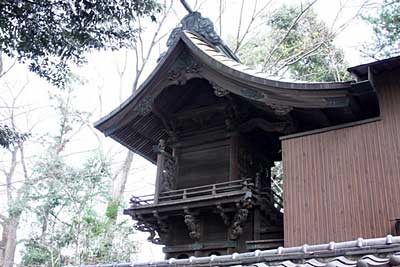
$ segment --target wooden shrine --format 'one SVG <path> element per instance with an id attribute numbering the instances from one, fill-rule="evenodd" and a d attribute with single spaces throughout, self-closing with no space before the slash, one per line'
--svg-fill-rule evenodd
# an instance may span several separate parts
<path id="1" fill-rule="evenodd" d="M 253 251 L 259 249 L 276 248 L 283 245 L 284 232 L 282 199 L 271 190 L 271 168 L 275 161 L 282 161 L 282 137 L 370 119 L 379 116 L 378 96 L 372 82 L 366 78 L 351 82 L 323 83 L 285 82 L 271 79 L 244 66 L 214 31 L 211 21 L 197 12 L 192 12 L 182 20 L 182 26 L 173 31 L 168 41 L 168 49 L 160 58 L 156 68 L 135 94 L 128 99 L 118 108 L 96 123 L 97 128 L 123 145 L 157 165 L 156 187 L 153 195 L 132 197 L 130 207 L 124 211 L 135 220 L 137 229 L 150 233 L 149 241 L 163 245 L 167 258 L 182 258 L 194 256 L 222 255 L 235 252 Z M 296 225 L 295 217 L 290 221 L 285 221 L 285 228 Z M 292 202 L 284 205 L 294 205 L 296 199 L 290 198 Z M 296 168 L 300 168 L 303 162 L 297 162 Z"/>

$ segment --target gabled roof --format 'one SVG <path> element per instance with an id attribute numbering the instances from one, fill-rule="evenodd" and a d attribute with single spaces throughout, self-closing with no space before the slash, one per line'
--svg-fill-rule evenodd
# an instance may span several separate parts
<path id="1" fill-rule="evenodd" d="M 231 266 L 240 267 L 245 266 L 268 267 L 272 266 L 277 267 L 395 267 L 400 266 L 400 237 L 389 235 L 383 238 L 365 239 L 359 238 L 356 240 L 336 243 L 332 242 L 324 244 L 310 245 L 275 249 L 242 253 L 234 253 L 230 255 L 202 257 L 191 257 L 188 259 L 174 259 L 144 262 L 122 263 L 90 265 L 81 265 L 81 267 L 177 267 L 181 266 L 200 267 L 225 266 Z"/>
<path id="2" fill-rule="evenodd" d="M 155 69 L 137 91 L 112 112 L 95 123 L 95 127 L 118 142 L 151 161 L 155 163 L 155 154 L 152 150 L 153 146 L 157 144 L 159 139 L 169 137 L 159 118 L 153 114 L 152 105 L 153 101 L 162 90 L 170 85 L 185 84 L 187 80 L 194 78 L 203 78 L 209 81 L 215 89 L 215 95 L 222 96 L 228 94 L 236 95 L 263 106 L 268 107 L 284 115 L 294 109 L 313 109 L 348 108 L 353 99 L 359 99 L 362 108 L 364 99 L 372 100 L 376 98 L 374 90 L 368 81 L 359 83 L 351 82 L 286 82 L 269 78 L 264 74 L 253 70 L 237 61 L 228 47 L 220 43 L 213 44 L 202 35 L 182 29 L 172 34 L 173 38 L 169 42 L 169 48 L 158 63 Z"/>

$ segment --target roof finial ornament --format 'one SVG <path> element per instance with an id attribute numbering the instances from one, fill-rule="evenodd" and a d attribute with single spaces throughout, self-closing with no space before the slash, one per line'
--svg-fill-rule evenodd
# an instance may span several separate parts
<path id="1" fill-rule="evenodd" d="M 188 3 L 184 0 L 180 0 L 181 2 L 181 3 L 188 12 L 189 14 L 193 13 L 193 10 Z"/>
<path id="2" fill-rule="evenodd" d="M 184 0 L 180 0 L 181 3 L 188 12 L 189 13 L 181 21 L 180 26 L 173 29 L 167 41 L 167 47 L 171 47 L 183 31 L 188 31 L 202 37 L 203 38 L 212 45 L 218 50 L 234 60 L 239 62 L 239 60 L 236 56 L 224 43 L 218 35 L 214 29 L 214 25 L 210 19 L 202 17 L 201 13 L 193 10 L 188 3 Z M 159 61 L 164 55 L 164 53 L 160 56 Z"/>

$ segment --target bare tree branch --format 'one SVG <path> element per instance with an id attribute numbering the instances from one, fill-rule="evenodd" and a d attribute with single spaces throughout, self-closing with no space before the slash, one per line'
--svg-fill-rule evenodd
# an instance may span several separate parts
<path id="1" fill-rule="evenodd" d="M 306 14 L 307 12 L 318 0 L 314 0 L 308 4 L 304 9 L 302 8 L 300 12 L 295 19 L 294 19 L 289 28 L 281 39 L 274 47 L 271 51 L 264 63 L 263 68 L 264 69 L 271 59 L 272 57 L 280 46 L 286 39 L 299 21 L 302 17 L 302 16 Z"/>
<path id="2" fill-rule="evenodd" d="M 235 48 L 234 49 L 234 53 L 238 52 L 242 46 L 245 39 L 250 33 L 252 29 L 256 28 L 257 27 L 253 27 L 256 20 L 261 17 L 266 9 L 274 0 L 270 0 L 263 6 L 258 10 L 257 9 L 257 0 L 255 0 L 254 3 L 252 15 L 249 23 L 248 23 L 246 28 L 242 36 L 237 35 L 236 44 Z M 243 0 L 242 2 L 242 10 L 243 8 Z M 238 32 L 239 34 L 239 29 Z"/>

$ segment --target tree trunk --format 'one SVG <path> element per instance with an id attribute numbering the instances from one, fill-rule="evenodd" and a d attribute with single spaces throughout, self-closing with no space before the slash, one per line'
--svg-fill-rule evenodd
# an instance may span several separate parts
<path id="1" fill-rule="evenodd" d="M 14 263 L 14 259 L 17 242 L 17 231 L 20 219 L 20 216 L 16 216 L 11 218 L 5 223 L 3 230 L 3 238 L 2 242 L 4 242 L 4 252 L 2 264 L 1 266 L 8 267 L 13 267 Z M 1 253 L 0 251 L 0 255 L 1 257 Z"/>
<path id="2" fill-rule="evenodd" d="M 114 180 L 113 183 L 112 201 L 116 202 L 114 201 L 120 202 L 122 197 L 125 190 L 126 184 L 129 174 L 133 159 L 134 154 L 132 151 L 128 151 L 126 157 L 122 166 L 121 167 L 121 175 Z"/>

